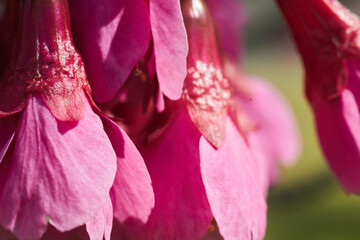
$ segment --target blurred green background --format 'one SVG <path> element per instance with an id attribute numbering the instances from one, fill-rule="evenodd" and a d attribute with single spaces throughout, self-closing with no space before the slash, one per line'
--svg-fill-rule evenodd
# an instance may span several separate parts
<path id="1" fill-rule="evenodd" d="M 273 1 L 255 0 L 244 0 L 248 13 L 248 18 L 244 36 L 245 43 L 242 63 L 247 73 L 263 76 L 276 85 L 288 99 L 295 112 L 302 135 L 303 143 L 303 152 L 298 164 L 291 168 L 282 169 L 282 176 L 279 183 L 271 189 L 268 198 L 268 224 L 266 240 L 311 240 L 315 239 L 338 240 L 360 240 L 360 197 L 346 194 L 341 188 L 330 172 L 319 148 L 314 127 L 312 115 L 303 95 L 303 73 L 301 63 L 281 15 Z M 360 0 L 340 1 L 355 12 L 360 13 Z"/>

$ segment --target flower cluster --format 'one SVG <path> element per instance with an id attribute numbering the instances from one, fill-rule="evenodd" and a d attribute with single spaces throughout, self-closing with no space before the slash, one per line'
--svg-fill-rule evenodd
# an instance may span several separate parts
<path id="1" fill-rule="evenodd" d="M 287 103 L 273 87 L 262 78 L 245 75 L 237 64 L 241 53 L 239 46 L 241 29 L 244 23 L 244 10 L 237 0 L 46 0 L 9 0 L 0 2 L 5 11 L 0 17 L 0 156 L 0 239 L 36 240 L 41 239 L 200 239 L 204 238 L 258 240 L 264 238 L 266 225 L 266 197 L 269 186 L 277 180 L 277 164 L 289 165 L 295 162 L 299 154 L 299 135 Z"/>

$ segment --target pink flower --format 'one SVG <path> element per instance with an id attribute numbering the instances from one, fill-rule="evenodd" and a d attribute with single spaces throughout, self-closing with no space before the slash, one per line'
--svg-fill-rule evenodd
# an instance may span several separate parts
<path id="1" fill-rule="evenodd" d="M 150 179 L 140 154 L 125 133 L 114 123 L 98 111 L 92 102 L 83 64 L 73 45 L 70 31 L 67 1 L 63 0 L 48 1 L 43 0 L 21 1 L 18 11 L 19 15 L 19 22 L 13 54 L 9 65 L 0 83 L 0 227 L 10 231 L 20 239 L 40 239 L 45 232 L 69 231 L 85 224 L 87 233 L 91 239 L 110 238 L 113 216 L 126 227 L 129 220 L 143 222 L 147 220 L 154 203 Z"/>
<path id="2" fill-rule="evenodd" d="M 242 34 L 246 19 L 244 8 L 240 1 L 232 0 L 221 1 L 217 0 L 206 0 L 215 22 L 220 36 L 219 40 L 221 48 L 224 54 L 223 61 L 225 75 L 229 79 L 233 89 L 236 100 L 233 107 L 240 108 L 238 119 L 240 123 L 243 135 L 245 135 L 252 156 L 258 164 L 257 170 L 262 172 L 261 176 L 265 192 L 267 192 L 270 183 L 274 183 L 278 178 L 278 171 L 277 167 L 278 163 L 285 165 L 293 165 L 298 158 L 300 150 L 299 143 L 299 133 L 289 106 L 279 92 L 266 81 L 257 77 L 246 76 L 239 68 L 236 63 L 239 58 L 241 51 L 241 43 Z"/>
<path id="3" fill-rule="evenodd" d="M 292 111 L 285 98 L 267 81 L 259 77 L 245 75 L 239 68 L 234 61 L 228 58 L 223 60 L 226 77 L 230 80 L 234 93 L 236 107 L 240 109 L 243 114 L 239 118 L 242 132 L 246 137 L 252 156 L 258 164 L 258 170 L 262 173 L 260 174 L 263 184 L 264 192 L 267 192 L 270 184 L 276 182 L 279 177 L 277 165 L 281 165 L 290 166 L 295 164 L 300 154 L 300 134 Z"/>
<path id="4" fill-rule="evenodd" d="M 70 5 L 72 17 L 72 24 L 75 40 L 83 57 L 88 74 L 90 83 L 94 91 L 94 99 L 101 104 L 111 100 L 123 85 L 138 62 L 145 54 L 151 44 L 153 44 L 156 69 L 160 91 L 167 97 L 173 100 L 180 99 L 183 84 L 186 74 L 186 56 L 188 51 L 186 34 L 178 0 L 126 0 L 122 1 L 112 0 L 99 1 L 89 0 L 70 1 Z M 163 102 L 160 98 L 158 109 L 163 110 Z"/>
<path id="5" fill-rule="evenodd" d="M 360 46 L 359 33 L 360 23 L 359 18 L 335 0 L 312 0 L 306 1 L 294 0 L 290 1 L 278 0 L 278 4 L 289 25 L 302 58 L 306 73 L 305 83 L 306 87 L 306 94 L 314 112 L 317 129 L 321 145 L 329 164 L 346 191 L 360 194 L 360 174 L 359 170 L 360 164 L 360 139 L 359 96 L 358 92 L 360 75 L 360 64 L 359 60 Z"/>
<path id="6" fill-rule="evenodd" d="M 205 234 L 213 218 L 217 221 L 221 235 L 226 239 L 262 239 L 265 233 L 266 217 L 266 204 L 255 163 L 252 159 L 246 143 L 237 126 L 229 115 L 230 109 L 231 92 L 228 81 L 223 74 L 212 20 L 206 7 L 202 1 L 181 1 L 182 9 L 189 40 L 188 74 L 184 84 L 183 98 L 176 102 L 167 101 L 165 112 L 158 116 L 154 132 L 147 138 L 147 142 L 140 148 L 145 160 L 152 179 L 155 196 L 155 206 L 146 225 L 137 232 L 127 237 L 130 239 L 201 239 Z"/>

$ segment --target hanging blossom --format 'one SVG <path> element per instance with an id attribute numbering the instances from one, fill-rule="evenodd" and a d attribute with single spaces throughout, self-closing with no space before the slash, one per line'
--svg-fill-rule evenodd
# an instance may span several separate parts
<path id="1" fill-rule="evenodd" d="M 255 163 L 252 159 L 245 141 L 232 117 L 230 106 L 232 95 L 229 83 L 223 74 L 216 39 L 215 32 L 211 17 L 203 1 L 194 0 L 192 1 L 181 1 L 182 10 L 189 43 L 189 54 L 187 58 L 188 73 L 184 85 L 182 98 L 178 101 L 166 101 L 166 107 L 164 113 L 155 115 L 151 131 L 145 142 L 139 148 L 146 162 L 153 184 L 155 196 L 155 206 L 146 224 L 136 232 L 127 236 L 127 239 L 201 239 L 206 233 L 211 222 L 215 218 L 222 236 L 226 239 L 262 239 L 265 233 L 266 217 L 266 204 Z"/>
<path id="2" fill-rule="evenodd" d="M 21 0 L 17 9 L 18 27 L 10 62 L 0 83 L 0 232 L 0 236 L 11 239 L 15 236 L 19 239 L 40 239 L 45 232 L 44 238 L 58 239 L 62 232 L 85 227 L 83 238 L 98 239 L 110 239 L 113 217 L 127 226 L 127 222 L 146 222 L 154 203 L 151 181 L 140 154 L 127 136 L 116 124 L 100 113 L 92 102 L 90 90 L 81 58 L 74 48 L 71 36 L 67 1 L 63 0 Z"/>
<path id="3" fill-rule="evenodd" d="M 331 168 L 347 192 L 360 194 L 360 176 L 359 172 L 360 160 L 360 124 L 359 106 L 360 100 L 358 91 L 360 76 L 360 21 L 358 17 L 335 0 L 311 0 L 307 1 L 293 0 L 289 1 L 279 0 L 277 2 L 288 23 L 299 51 L 302 57 L 306 75 L 305 79 L 306 93 L 307 98 L 311 105 L 313 110 L 319 138 L 324 153 Z"/>
<path id="4" fill-rule="evenodd" d="M 179 99 L 186 74 L 186 58 L 188 49 L 185 29 L 178 0 L 108 0 L 102 1 L 90 0 L 70 1 L 70 6 L 75 40 L 83 57 L 92 88 L 95 101 L 99 103 L 108 102 L 114 98 L 140 60 L 153 45 L 155 65 L 158 81 L 159 95 L 157 99 L 157 107 L 160 112 L 164 109 L 163 94 L 170 99 L 175 100 Z"/>
<path id="5" fill-rule="evenodd" d="M 279 164 L 287 166 L 294 165 L 299 156 L 300 150 L 300 136 L 298 128 L 295 122 L 294 115 L 285 98 L 267 81 L 260 77 L 248 75 L 241 70 L 237 63 L 241 56 L 241 46 L 243 29 L 246 21 L 245 8 L 239 1 L 233 0 L 206 0 L 212 14 L 219 33 L 219 40 L 223 56 L 224 73 L 229 80 L 233 90 L 235 100 L 233 104 L 235 108 L 240 108 L 239 113 L 246 113 L 238 116 L 241 125 L 253 158 L 258 164 L 258 171 L 260 171 L 264 189 L 264 192 L 267 192 L 269 185 L 277 181 L 279 177 L 277 166 Z M 235 20 L 233 16 L 238 16 Z"/>

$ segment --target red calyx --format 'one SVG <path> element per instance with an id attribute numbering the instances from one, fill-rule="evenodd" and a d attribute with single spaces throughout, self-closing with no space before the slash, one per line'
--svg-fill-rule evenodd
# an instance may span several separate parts
<path id="1" fill-rule="evenodd" d="M 35 93 L 39 94 L 53 114 L 57 119 L 65 121 L 79 120 L 83 118 L 84 104 L 83 91 L 90 93 L 90 88 L 87 81 L 83 64 L 80 56 L 76 51 L 72 41 L 72 37 L 70 29 L 68 5 L 66 0 L 22 0 L 19 5 L 18 12 L 19 17 L 16 38 L 13 48 L 11 60 L 0 83 L 0 117 L 8 116 L 22 110 L 25 106 L 30 96 Z"/>
<path id="2" fill-rule="evenodd" d="M 302 57 L 304 66 L 306 70 L 306 92 L 307 96 L 310 101 L 314 91 L 324 99 L 328 101 L 338 97 L 347 83 L 347 74 L 345 62 L 348 57 L 360 57 L 360 43 L 358 39 L 360 26 L 360 22 L 359 18 L 335 0 L 276 0 L 279 6 L 288 23 L 299 51 Z"/>
<path id="3" fill-rule="evenodd" d="M 225 121 L 231 96 L 229 83 L 223 73 L 214 24 L 208 9 L 203 0 L 186 0 L 181 2 L 182 11 L 187 32 L 189 45 L 189 54 L 187 60 L 188 72 L 187 77 L 184 83 L 183 94 L 183 99 L 185 99 L 191 118 L 195 125 L 206 139 L 217 148 L 223 143 L 225 136 Z"/>

